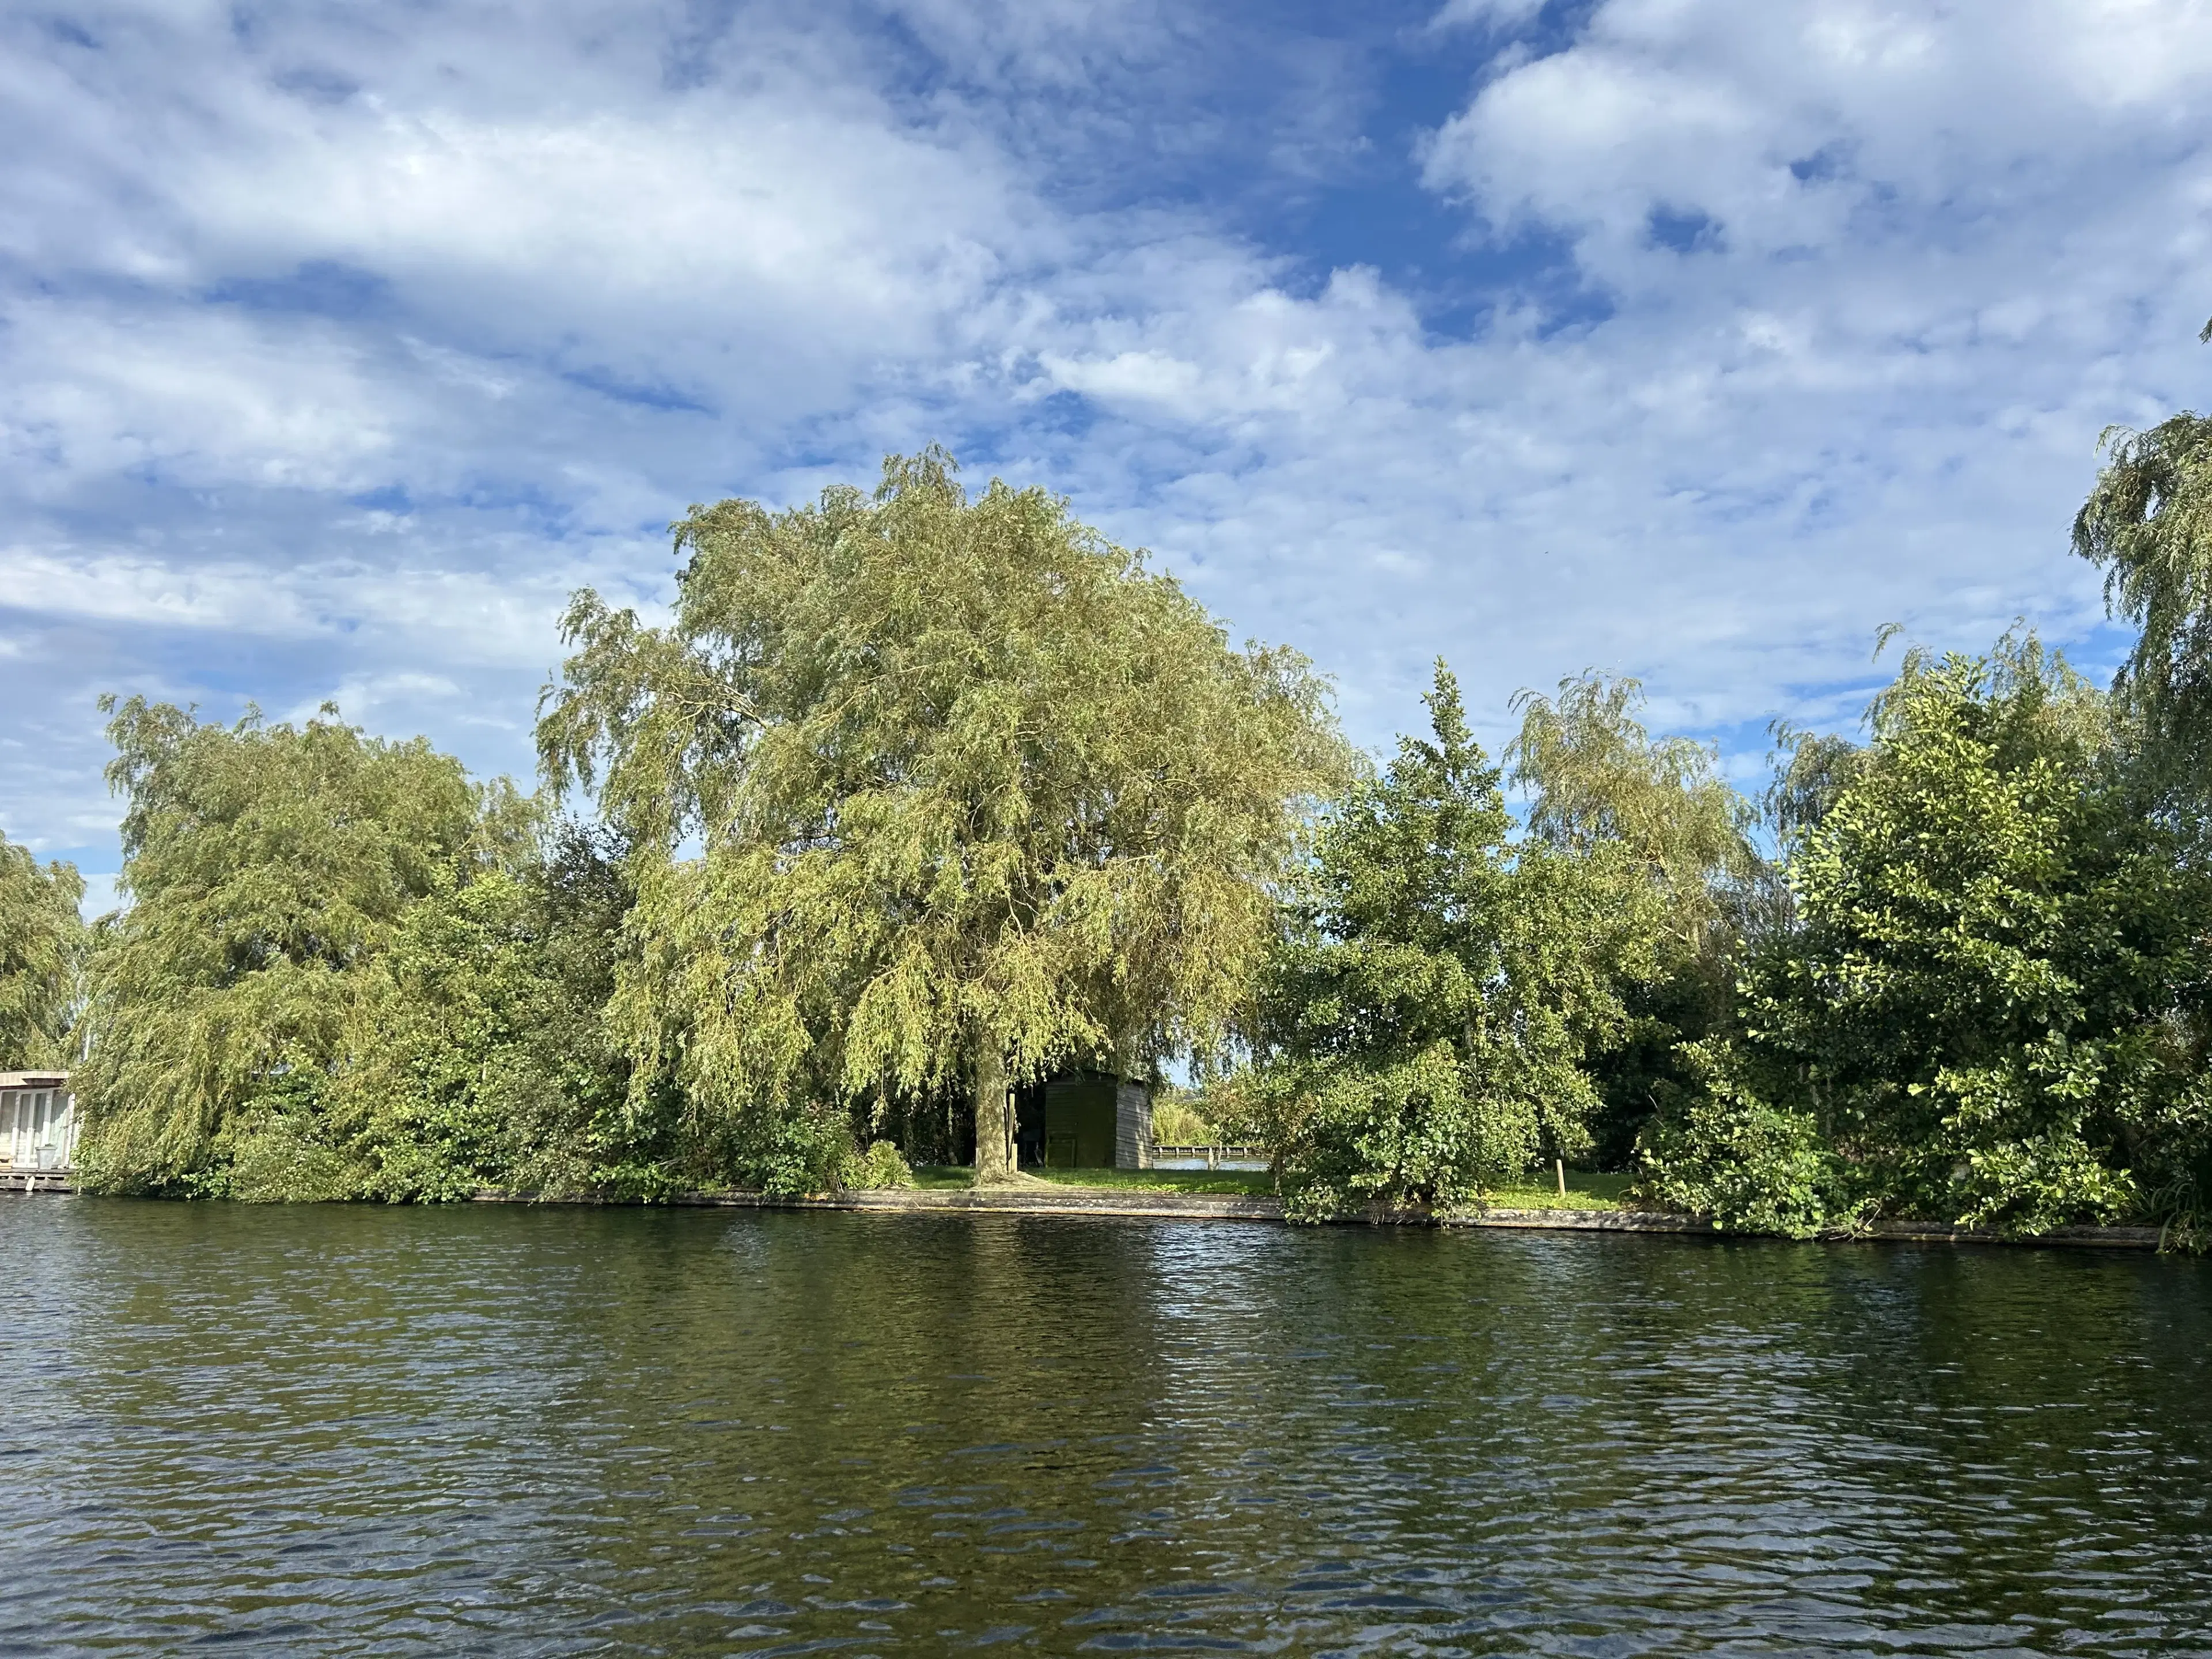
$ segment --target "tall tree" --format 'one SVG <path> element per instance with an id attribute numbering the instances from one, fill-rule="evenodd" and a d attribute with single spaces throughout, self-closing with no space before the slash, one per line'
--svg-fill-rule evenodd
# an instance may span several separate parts
<path id="1" fill-rule="evenodd" d="M 1571 1157 L 1585 1150 L 1595 1096 L 1582 1062 L 1623 1027 L 1622 984 L 1650 974 L 1661 908 L 1651 884 L 1614 842 L 1570 853 L 1538 839 L 1512 843 L 1498 774 L 1468 731 L 1456 681 L 1440 660 L 1427 702 L 1432 737 L 1405 738 L 1382 775 L 1354 787 L 1325 817 L 1290 932 L 1271 971 L 1257 1032 L 1258 1064 L 1235 1092 L 1272 1142 L 1303 1213 L 1328 1214 L 1375 1199 L 1450 1205 L 1465 1200 L 1546 1152 Z"/>
<path id="2" fill-rule="evenodd" d="M 831 1158 L 853 1101 L 963 1087 L 972 1101 L 979 1180 L 1004 1178 L 1013 1164 L 1010 1084 L 1074 1061 L 1141 1071 L 1174 1048 L 1209 1041 L 1237 1005 L 1272 933 L 1272 886 L 1297 840 L 1303 805 L 1343 767 L 1321 684 L 1294 653 L 1230 647 L 1219 627 L 1172 581 L 1075 520 L 1063 500 L 996 483 L 971 500 L 945 453 L 889 458 L 873 496 L 848 487 L 781 514 L 738 500 L 696 509 L 675 529 L 685 564 L 672 623 L 654 629 L 583 592 L 565 619 L 572 654 L 538 728 L 547 775 L 591 789 L 632 848 L 639 957 L 623 969 L 614 1006 L 637 1063 L 633 1088 L 678 1083 L 701 1147 L 769 1148 L 773 1179 L 799 1180 L 793 1157 Z"/>
<path id="3" fill-rule="evenodd" d="M 2212 1196 L 2212 1097 L 2205 1069 L 2212 885 L 2177 859 L 2171 831 L 2139 813 L 2113 782 L 2113 728 L 2102 696 L 2027 634 L 2014 632 L 1983 659 L 1912 653 L 1870 712 L 1870 743 L 1838 798 L 1800 842 L 1790 871 L 1799 908 L 1796 930 L 1751 964 L 1745 1097 L 1797 1109 L 1839 1155 L 1855 1200 L 1874 1207 L 2035 1230 L 2128 1212 L 2179 1183 Z"/>
<path id="4" fill-rule="evenodd" d="M 2141 631 L 2113 689 L 2121 704 L 2141 720 L 2146 742 L 2142 757 L 2153 789 L 2202 834 L 2212 812 L 2212 794 L 2205 782 L 2212 759 L 2212 419 L 2185 410 L 2142 432 L 2109 428 L 2100 441 L 2109 458 L 2072 526 L 2074 550 L 2105 570 L 2106 608 L 2136 623 Z"/>
<path id="5" fill-rule="evenodd" d="M 1524 690 L 1513 700 L 1523 725 L 1505 754 L 1514 782 L 1530 794 L 1529 833 L 1565 850 L 1583 850 L 1607 843 L 1619 844 L 1642 864 L 1666 901 L 1672 926 L 1693 949 L 1725 911 L 1731 890 L 1756 881 L 1764 863 L 1748 838 L 1753 811 L 1718 774 L 1717 750 L 1685 737 L 1652 738 L 1638 715 L 1644 702 L 1641 683 L 1632 678 L 1590 672 L 1560 681 L 1556 699 Z"/>
<path id="6" fill-rule="evenodd" d="M 1787 907 L 1778 878 L 1751 842 L 1753 809 L 1720 776 L 1716 750 L 1689 738 L 1651 736 L 1641 718 L 1644 694 L 1637 679 L 1591 672 L 1560 681 L 1556 699 L 1523 691 L 1514 700 L 1523 723 L 1506 753 L 1514 781 L 1530 799 L 1529 834 L 1571 857 L 1604 849 L 1638 868 L 1667 921 L 1657 946 L 1660 970 L 1624 989 L 1627 1030 L 1588 1066 L 1605 1103 L 1594 1121 L 1595 1157 L 1606 1167 L 1624 1167 L 1632 1160 L 1638 1135 L 1651 1115 L 1702 1089 L 1695 1059 L 1681 1050 L 1725 1029 L 1733 1008 L 1735 954 L 1744 935 L 1765 931 Z"/>
<path id="7" fill-rule="evenodd" d="M 63 1063 L 76 1001 L 84 933 L 79 911 L 85 886 L 74 866 L 58 861 L 41 866 L 27 848 L 0 838 L 0 1069 Z"/>
<path id="8" fill-rule="evenodd" d="M 231 1158 L 263 1127 L 289 1147 L 312 1147 L 331 1068 L 340 1059 L 366 965 L 386 946 L 404 912 L 457 862 L 519 830 L 520 805 L 496 793 L 488 817 L 458 763 L 422 741 L 386 743 L 337 721 L 332 708 L 302 726 L 265 724 L 256 713 L 229 726 L 198 722 L 188 711 L 136 699 L 103 702 L 117 754 L 106 776 L 126 800 L 119 891 L 129 905 L 102 925 L 90 963 L 90 1014 L 96 1036 L 83 1081 L 87 1115 L 80 1156 L 93 1181 L 116 1189 L 173 1189 Z"/>

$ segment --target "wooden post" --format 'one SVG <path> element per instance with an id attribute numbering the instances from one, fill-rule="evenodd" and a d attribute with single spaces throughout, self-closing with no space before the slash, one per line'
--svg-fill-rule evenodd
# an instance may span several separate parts
<path id="1" fill-rule="evenodd" d="M 1555 1158 L 1555 1169 L 1557 1178 L 1558 1195 L 1563 1199 L 1567 1196 L 1567 1190 L 1565 1176 L 1563 1158 Z"/>

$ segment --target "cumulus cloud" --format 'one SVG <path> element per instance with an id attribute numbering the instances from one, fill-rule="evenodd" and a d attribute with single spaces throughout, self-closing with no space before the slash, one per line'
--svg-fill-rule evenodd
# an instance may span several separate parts
<path id="1" fill-rule="evenodd" d="M 690 502 L 739 492 L 787 501 L 928 441 L 951 441 L 977 470 L 1051 485 L 1123 541 L 1148 546 L 1240 631 L 1299 643 L 1338 676 L 1354 733 L 1386 740 L 1438 651 L 1451 655 L 1498 738 L 1506 696 L 1594 663 L 1644 674 L 1664 716 L 1735 740 L 1770 714 L 1847 714 L 1880 622 L 1972 644 L 2021 613 L 2094 647 L 2095 580 L 2063 550 L 2099 429 L 2191 402 L 2205 223 L 2212 18 L 2185 0 L 1962 0 L 1942 9 L 1843 0 L 1612 0 L 1571 11 L 1506 0 L 1403 0 L 1323 35 L 1237 3 L 547 4 L 520 13 L 479 0 L 379 9 L 95 0 L 0 23 L 0 620 L 5 830 L 97 860 L 114 808 L 100 793 L 95 690 L 308 710 L 326 696 L 384 731 L 428 730 L 482 769 L 527 769 L 531 696 L 556 658 L 561 599 L 584 581 L 647 605 L 668 594 L 666 523 Z M 1435 68 L 1457 51 L 1463 88 L 1414 118 L 1377 64 Z M 1361 234 L 1311 240 L 1316 200 L 1372 215 L 1359 192 L 1387 175 L 1405 187 Z M 1438 313 L 1437 261 L 1474 303 Z M 1398 247 L 1416 229 L 1437 252 L 1414 273 Z"/>

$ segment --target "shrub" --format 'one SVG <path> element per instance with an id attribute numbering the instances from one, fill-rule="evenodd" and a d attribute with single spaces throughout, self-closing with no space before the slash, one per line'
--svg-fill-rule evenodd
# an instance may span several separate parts
<path id="1" fill-rule="evenodd" d="M 843 1184 L 849 1188 L 871 1190 L 912 1188 L 915 1184 L 913 1171 L 897 1147 L 889 1140 L 877 1139 L 864 1151 L 854 1153 L 847 1164 Z"/>

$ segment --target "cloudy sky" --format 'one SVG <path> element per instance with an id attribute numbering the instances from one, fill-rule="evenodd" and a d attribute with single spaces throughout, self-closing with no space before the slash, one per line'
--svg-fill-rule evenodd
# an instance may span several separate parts
<path id="1" fill-rule="evenodd" d="M 374 732 L 428 734 L 480 770 L 528 774 L 533 697 L 559 656 L 553 617 L 580 584 L 649 605 L 671 592 L 667 523 L 690 503 L 737 494 L 786 504 L 934 440 L 985 477 L 1048 485 L 1121 541 L 1150 548 L 1240 635 L 1295 642 L 1337 677 L 1347 726 L 1372 744 L 1413 719 L 1430 658 L 1449 656 L 1498 739 L 1510 693 L 1592 665 L 1644 676 L 1662 724 L 1711 736 L 1747 768 L 1773 714 L 1848 726 L 1863 697 L 1875 629 L 1893 620 L 1931 643 L 1980 645 L 2021 615 L 2102 667 L 2115 653 L 2094 574 L 2065 551 L 2100 429 L 2204 402 L 2212 168 L 2212 7 L 2183 0 L 726 0 L 348 4 L 0 3 L 0 829 L 98 875 L 117 864 L 95 696 L 105 690 L 293 716 L 329 698 Z"/>

